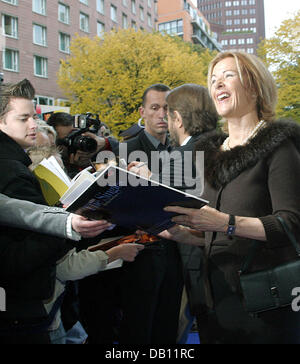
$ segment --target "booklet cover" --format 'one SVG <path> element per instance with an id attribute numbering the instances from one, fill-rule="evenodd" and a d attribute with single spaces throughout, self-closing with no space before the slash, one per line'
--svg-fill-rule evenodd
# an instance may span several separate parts
<path id="1" fill-rule="evenodd" d="M 79 214 L 93 220 L 106 220 L 117 225 L 134 231 L 138 229 L 152 235 L 156 235 L 165 230 L 175 225 L 171 220 L 175 215 L 174 213 L 165 212 L 164 207 L 172 205 L 194 208 L 201 208 L 209 202 L 175 189 L 147 179 L 138 176 L 124 169 L 114 166 L 109 166 L 105 170 L 95 177 L 95 181 L 91 183 L 84 191 L 81 190 L 78 196 L 73 195 L 73 201 L 66 206 L 67 211 Z"/>
<path id="2" fill-rule="evenodd" d="M 55 205 L 66 192 L 71 185 L 71 181 L 65 173 L 57 161 L 53 156 L 49 158 L 44 160 L 35 168 L 33 172 L 39 181 L 44 197 L 47 203 L 51 206 Z"/>

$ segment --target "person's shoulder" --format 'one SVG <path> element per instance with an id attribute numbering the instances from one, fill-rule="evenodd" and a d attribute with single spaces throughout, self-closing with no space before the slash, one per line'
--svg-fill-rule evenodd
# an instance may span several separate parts
<path id="1" fill-rule="evenodd" d="M 269 123 L 269 125 L 262 132 L 262 141 L 265 146 L 274 149 L 290 147 L 291 148 L 296 148 L 300 154 L 300 125 L 292 120 L 290 119 L 278 119 L 277 121 Z"/>
<path id="2" fill-rule="evenodd" d="M 140 133 L 135 137 L 127 141 L 126 142 L 128 153 L 132 152 L 133 151 L 139 150 L 143 150 L 143 146 L 145 138 L 146 137 L 143 131 Z"/>

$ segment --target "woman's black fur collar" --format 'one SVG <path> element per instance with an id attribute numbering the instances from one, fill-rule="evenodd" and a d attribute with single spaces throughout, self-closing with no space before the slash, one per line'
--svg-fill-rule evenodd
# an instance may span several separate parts
<path id="1" fill-rule="evenodd" d="M 300 125 L 290 121 L 284 120 L 280 120 L 271 123 L 265 128 L 260 131 L 246 146 L 239 146 L 227 152 L 223 152 L 219 149 L 228 135 L 217 131 L 203 138 L 196 144 L 196 150 L 205 152 L 205 177 L 207 182 L 213 187 L 218 189 L 225 185 L 237 177 L 243 171 L 254 166 L 261 159 L 269 155 L 285 141 L 288 139 L 292 141 L 300 152 Z"/>

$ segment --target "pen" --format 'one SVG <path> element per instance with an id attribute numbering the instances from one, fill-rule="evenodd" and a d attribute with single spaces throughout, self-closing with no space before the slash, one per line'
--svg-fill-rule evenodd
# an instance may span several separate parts
<path id="1" fill-rule="evenodd" d="M 134 167 L 139 168 L 144 167 L 142 166 L 149 164 L 146 162 L 144 162 L 140 164 Z"/>

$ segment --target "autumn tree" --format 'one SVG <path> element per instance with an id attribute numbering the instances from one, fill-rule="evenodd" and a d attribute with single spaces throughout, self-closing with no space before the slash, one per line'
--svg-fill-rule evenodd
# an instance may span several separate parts
<path id="1" fill-rule="evenodd" d="M 185 43 L 169 36 L 164 36 L 158 33 L 151 34 L 146 32 L 129 29 L 106 33 L 103 38 L 97 37 L 93 39 L 85 37 L 76 37 L 71 44 L 71 54 L 66 61 L 62 61 L 57 81 L 72 104 L 71 113 L 81 113 L 90 112 L 99 114 L 102 121 L 109 125 L 116 136 L 120 130 L 125 130 L 140 118 L 138 111 L 144 90 L 149 86 L 156 83 L 163 83 L 173 88 L 186 83 L 194 83 L 206 85 L 207 62 L 213 57 L 208 50 L 203 51 L 202 55 L 193 51 L 191 47 Z"/>
<path id="2" fill-rule="evenodd" d="M 258 52 L 260 56 L 264 59 L 274 76 L 278 86 L 278 98 L 277 113 L 279 117 L 289 117 L 299 122 L 300 122 L 300 45 L 300 10 L 294 17 L 283 22 L 272 38 L 264 40 L 260 45 Z"/>

